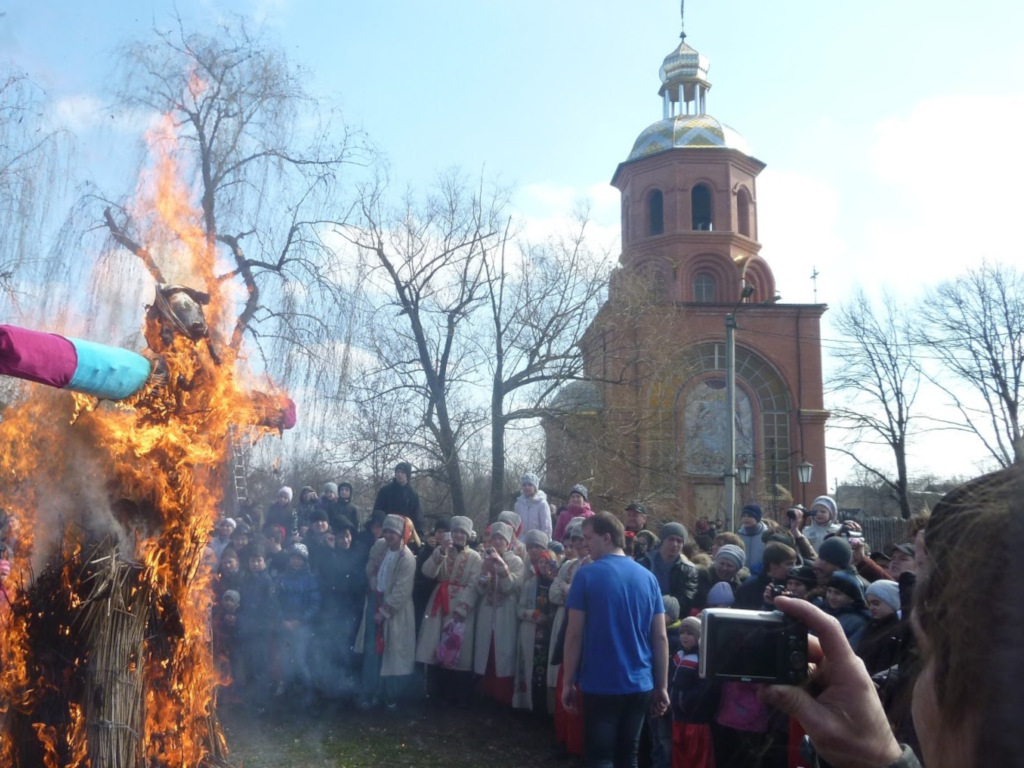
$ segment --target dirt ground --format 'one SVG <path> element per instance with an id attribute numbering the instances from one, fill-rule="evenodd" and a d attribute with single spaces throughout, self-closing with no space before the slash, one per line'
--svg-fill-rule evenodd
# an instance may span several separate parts
<path id="1" fill-rule="evenodd" d="M 240 706 L 220 705 L 219 712 L 230 751 L 229 759 L 234 768 L 383 768 L 478 768 L 483 765 L 499 768 L 572 768 L 580 762 L 555 755 L 554 725 L 521 713 L 488 707 L 465 710 L 422 703 L 394 712 L 377 711 L 361 712 L 352 707 L 323 706 L 306 713 L 283 709 L 256 718 Z"/>

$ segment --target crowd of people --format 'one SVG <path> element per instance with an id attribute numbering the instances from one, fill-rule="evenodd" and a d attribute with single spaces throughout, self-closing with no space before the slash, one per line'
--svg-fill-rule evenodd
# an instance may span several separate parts
<path id="1" fill-rule="evenodd" d="M 297 500 L 283 487 L 260 521 L 219 520 L 209 548 L 216 567 L 214 633 L 218 659 L 233 680 L 224 693 L 262 712 L 274 699 L 306 707 L 328 698 L 363 708 L 399 709 L 422 696 L 441 705 L 468 708 L 481 700 L 550 720 L 555 740 L 566 755 L 585 755 L 585 696 L 576 685 L 580 662 L 599 645 L 578 651 L 571 616 L 581 598 L 572 587 L 596 559 L 587 547 L 594 516 L 585 486 L 574 485 L 563 508 L 549 506 L 536 475 L 523 475 L 521 494 L 514 507 L 480 530 L 468 517 L 437 518 L 427 529 L 406 463 L 378 494 L 372 511 L 361 525 L 349 483 L 325 483 L 320 496 L 304 487 Z M 711 606 L 784 611 L 802 616 L 835 647 L 832 627 L 862 662 L 887 728 L 908 750 L 901 761 L 920 749 L 911 714 L 911 694 L 921 661 L 911 622 L 917 571 L 922 565 L 927 517 L 913 520 L 906 538 L 872 551 L 854 523 L 839 523 L 835 500 L 821 495 L 808 509 L 790 508 L 784 524 L 766 518 L 757 504 L 744 506 L 737 531 L 690 533 L 680 521 L 655 525 L 643 503 L 633 503 L 621 514 L 621 553 L 645 568 L 657 583 L 668 646 L 667 707 L 648 711 L 639 743 L 642 762 L 658 767 L 815 766 L 816 735 L 803 725 L 793 699 L 776 687 L 699 677 L 700 613 Z M 565 679 L 567 632 L 572 675 Z"/>

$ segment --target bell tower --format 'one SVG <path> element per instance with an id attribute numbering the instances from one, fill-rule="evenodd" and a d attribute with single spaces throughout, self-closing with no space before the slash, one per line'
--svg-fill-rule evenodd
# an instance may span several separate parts
<path id="1" fill-rule="evenodd" d="M 709 60 L 687 43 L 685 31 L 660 66 L 661 118 L 642 130 L 625 160 L 616 168 L 611 182 L 621 193 L 621 252 L 607 300 L 584 337 L 583 352 L 588 380 L 566 385 L 557 401 L 564 413 L 545 420 L 550 487 L 587 479 L 592 495 L 613 506 L 637 497 L 650 505 L 656 517 L 693 523 L 697 519 L 728 520 L 726 478 L 739 478 L 735 504 L 759 502 L 767 514 L 784 521 L 786 508 L 827 491 L 820 327 L 825 304 L 784 304 L 758 238 L 758 176 L 765 167 L 735 130 L 709 114 Z M 734 371 L 730 385 L 726 323 L 734 326 Z M 811 480 L 801 484 L 798 466 L 813 466 Z M 735 441 L 727 436 L 730 418 L 735 422 Z M 726 394 L 735 391 L 731 415 Z M 737 453 L 729 458 L 730 440 Z"/>

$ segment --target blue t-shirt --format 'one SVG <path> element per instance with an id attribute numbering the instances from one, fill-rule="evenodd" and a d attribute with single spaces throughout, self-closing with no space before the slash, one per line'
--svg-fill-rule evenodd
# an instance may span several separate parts
<path id="1" fill-rule="evenodd" d="M 665 611 L 657 580 L 651 572 L 628 557 L 609 555 L 579 569 L 573 579 L 565 606 L 586 612 L 580 669 L 577 678 L 583 693 L 614 695 L 647 692 L 654 688 L 651 660 L 650 631 L 654 616 Z"/>

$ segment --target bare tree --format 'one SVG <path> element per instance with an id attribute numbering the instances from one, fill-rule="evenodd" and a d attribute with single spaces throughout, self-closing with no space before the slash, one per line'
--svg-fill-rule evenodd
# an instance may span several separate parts
<path id="1" fill-rule="evenodd" d="M 491 478 L 489 513 L 493 520 L 506 505 L 506 431 L 518 422 L 535 424 L 540 417 L 551 414 L 553 397 L 564 384 L 583 378 L 582 338 L 605 297 L 609 268 L 608 259 L 591 253 L 584 238 L 588 219 L 581 213 L 575 230 L 569 237 L 554 237 L 537 246 L 512 237 L 508 226 L 498 246 L 487 251 L 484 263 L 491 332 L 481 339 L 481 356 L 490 372 Z"/>
<path id="2" fill-rule="evenodd" d="M 44 94 L 24 75 L 12 72 L 0 72 L 0 292 L 6 300 L 17 299 L 16 283 L 19 277 L 27 277 L 25 270 L 37 264 L 43 257 L 44 232 L 50 222 L 53 202 L 60 199 L 70 174 L 70 137 L 66 132 L 49 128 L 45 117 L 46 101 Z"/>
<path id="3" fill-rule="evenodd" d="M 907 321 L 890 295 L 883 296 L 881 308 L 876 308 L 861 289 L 839 311 L 834 321 L 836 328 L 843 337 L 843 344 L 832 353 L 838 364 L 830 383 L 831 390 L 843 398 L 842 404 L 831 409 L 835 426 L 847 430 L 851 438 L 849 447 L 833 446 L 835 450 L 847 456 L 890 493 L 899 506 L 902 517 L 907 520 L 912 514 L 907 463 L 907 444 L 916 415 L 914 409 L 921 378 Z M 854 448 L 883 446 L 890 452 L 893 464 L 886 468 L 874 463 Z"/>
<path id="4" fill-rule="evenodd" d="M 410 192 L 397 209 L 389 210 L 383 181 L 364 189 L 357 226 L 343 231 L 353 244 L 371 255 L 377 267 L 370 281 L 377 298 L 368 324 L 369 342 L 382 370 L 390 372 L 389 384 L 372 394 L 373 398 L 388 397 L 404 389 L 419 394 L 418 416 L 430 439 L 421 441 L 419 456 L 436 465 L 450 489 L 452 510 L 461 516 L 467 513 L 463 482 L 461 449 L 483 420 L 482 408 L 474 404 L 472 389 L 476 364 L 472 317 L 486 299 L 485 252 L 498 245 L 507 198 L 503 191 L 470 187 L 458 173 L 444 175 L 434 191 L 421 203 Z M 412 444 L 416 435 L 407 436 Z"/>
<path id="5" fill-rule="evenodd" d="M 366 147 L 305 90 L 305 74 L 259 35 L 251 34 L 241 21 L 206 34 L 188 32 L 179 27 L 123 49 L 124 79 L 116 96 L 124 109 L 169 115 L 178 141 L 178 162 L 196 196 L 201 220 L 197 222 L 211 248 L 217 248 L 230 266 L 212 277 L 216 284 L 236 283 L 243 297 L 228 344 L 238 350 L 246 336 L 257 344 L 272 371 L 293 383 L 320 385 L 324 366 L 335 365 L 330 341 L 344 336 L 346 290 L 341 279 L 343 272 L 335 247 L 323 237 L 345 212 L 343 174 L 349 166 L 365 161 Z M 140 228 L 127 211 L 107 208 L 103 217 L 113 239 L 139 257 L 158 282 L 168 268 L 154 248 L 136 240 L 132 230 Z"/>
<path id="6" fill-rule="evenodd" d="M 920 344 L 927 345 L 938 366 L 928 369 L 929 380 L 947 394 L 964 419 L 964 426 L 978 437 L 995 460 L 1003 467 L 1024 460 L 1024 446 L 1020 412 L 1024 385 L 1024 275 L 1014 266 L 986 263 L 931 291 L 918 311 Z"/>

